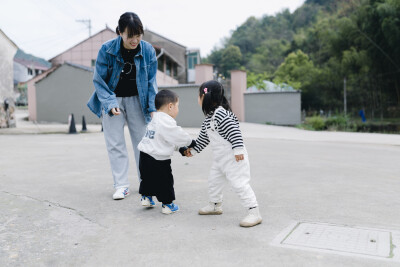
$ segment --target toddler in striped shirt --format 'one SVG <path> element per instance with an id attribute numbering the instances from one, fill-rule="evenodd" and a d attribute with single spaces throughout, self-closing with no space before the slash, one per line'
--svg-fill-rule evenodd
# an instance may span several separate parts
<path id="1" fill-rule="evenodd" d="M 240 226 L 245 227 L 250 227 L 261 223 L 262 221 L 256 197 L 249 183 L 250 179 L 250 168 L 248 156 L 240 129 L 238 119 L 232 112 L 229 104 L 224 94 L 224 89 L 221 83 L 213 80 L 204 83 L 200 86 L 199 91 L 198 103 L 202 108 L 205 118 L 198 138 L 194 147 L 185 151 L 185 155 L 189 157 L 201 152 L 210 143 L 213 151 L 214 160 L 211 168 L 208 187 L 210 201 L 208 205 L 199 210 L 199 215 L 219 215 L 223 213 L 222 207 L 223 189 L 224 185 L 228 181 L 239 196 L 242 204 L 248 211 L 247 216 L 240 222 Z"/>

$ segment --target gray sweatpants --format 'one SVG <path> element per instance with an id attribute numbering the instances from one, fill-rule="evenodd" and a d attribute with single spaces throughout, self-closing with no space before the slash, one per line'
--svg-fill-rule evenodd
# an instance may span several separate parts
<path id="1" fill-rule="evenodd" d="M 140 183 L 140 175 L 138 167 L 139 165 L 139 152 L 137 148 L 138 145 L 145 133 L 146 125 L 145 119 L 143 114 L 138 96 L 133 96 L 131 97 L 117 97 L 121 114 L 119 115 L 110 116 L 107 114 L 103 114 L 102 122 L 105 140 L 114 181 L 114 188 L 129 187 L 128 171 L 129 167 L 129 161 L 124 134 L 124 130 L 125 122 L 128 127 L 133 147 L 139 181 Z"/>

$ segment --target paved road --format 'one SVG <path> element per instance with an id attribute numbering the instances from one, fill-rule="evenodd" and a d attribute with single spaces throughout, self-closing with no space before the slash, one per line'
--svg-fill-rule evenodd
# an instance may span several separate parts
<path id="1" fill-rule="evenodd" d="M 132 194 L 123 201 L 112 201 L 112 180 L 103 135 L 93 125 L 93 133 L 73 135 L 63 134 L 31 134 L 22 127 L 10 134 L 0 134 L 0 266 L 245 266 L 399 266 L 398 262 L 383 261 L 361 257 L 340 255 L 270 246 L 271 241 L 291 223 L 307 221 L 376 228 L 400 230 L 400 136 L 344 133 L 318 133 L 283 127 L 249 124 L 241 124 L 250 157 L 253 187 L 256 193 L 264 220 L 262 225 L 249 229 L 239 228 L 238 223 L 245 213 L 236 196 L 228 187 L 225 191 L 224 214 L 220 216 L 197 216 L 197 209 L 207 203 L 207 176 L 212 159 L 211 149 L 207 148 L 204 152 L 189 159 L 174 154 L 173 161 L 177 201 L 181 208 L 181 212 L 171 215 L 162 215 L 159 202 L 155 209 L 144 209 L 139 205 L 138 184 L 134 171 L 132 148 L 130 149 Z M 198 129 L 185 129 L 195 136 Z"/>

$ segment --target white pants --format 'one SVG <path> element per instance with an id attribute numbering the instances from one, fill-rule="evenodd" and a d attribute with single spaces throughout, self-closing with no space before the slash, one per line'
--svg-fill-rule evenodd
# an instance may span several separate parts
<path id="1" fill-rule="evenodd" d="M 236 162 L 233 152 L 230 156 L 224 155 L 220 155 L 226 158 L 225 160 L 221 161 L 215 161 L 215 158 L 213 164 L 211 168 L 209 179 L 209 192 L 210 202 L 218 203 L 222 202 L 223 196 L 223 188 L 228 181 L 241 200 L 241 204 L 246 208 L 249 208 L 258 206 L 255 194 L 251 187 L 249 183 L 250 179 L 250 170 L 247 152 L 244 156 L 246 159 Z"/>
<path id="2" fill-rule="evenodd" d="M 228 181 L 241 200 L 241 204 L 246 208 L 249 208 L 258 206 L 255 194 L 250 185 L 250 166 L 247 151 L 244 155 L 244 160 L 237 162 L 234 155 L 231 144 L 220 136 L 215 130 L 209 129 L 207 131 L 213 151 L 214 157 L 209 178 L 209 192 L 210 202 L 218 203 L 223 201 L 223 188 Z"/>

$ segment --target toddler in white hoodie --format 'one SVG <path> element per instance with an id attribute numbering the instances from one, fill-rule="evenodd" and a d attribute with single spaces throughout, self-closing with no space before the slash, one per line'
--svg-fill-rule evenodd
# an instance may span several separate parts
<path id="1" fill-rule="evenodd" d="M 145 135 L 138 146 L 140 152 L 139 167 L 142 180 L 140 184 L 139 192 L 142 196 L 141 201 L 142 206 L 149 207 L 153 207 L 155 203 L 152 197 L 157 197 L 158 201 L 162 202 L 162 213 L 169 214 L 179 210 L 178 205 L 174 204 L 175 194 L 173 185 L 174 183 L 171 166 L 171 157 L 173 153 L 181 147 L 195 147 L 195 141 L 176 123 L 175 119 L 179 111 L 179 100 L 178 95 L 169 90 L 163 90 L 158 92 L 155 98 L 155 106 L 157 110 L 147 127 Z M 180 154 L 184 155 L 182 149 Z"/>

